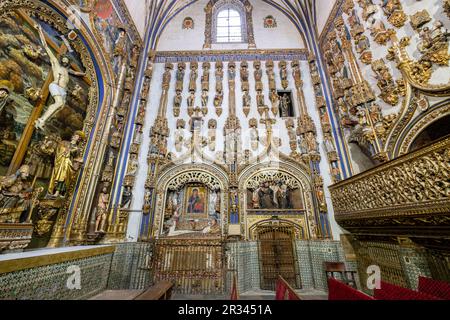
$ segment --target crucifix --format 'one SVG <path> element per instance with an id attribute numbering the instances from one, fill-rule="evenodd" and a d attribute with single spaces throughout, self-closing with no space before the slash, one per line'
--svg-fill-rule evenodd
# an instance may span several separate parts
<path id="1" fill-rule="evenodd" d="M 27 151 L 28 146 L 31 141 L 35 126 L 42 129 L 48 119 L 59 111 L 64 107 L 66 100 L 66 92 L 69 79 L 69 73 L 79 76 L 85 76 L 85 74 L 68 68 L 70 63 L 69 58 L 64 54 L 68 51 L 67 44 L 63 41 L 62 45 L 56 48 L 56 56 L 50 49 L 47 44 L 48 41 L 42 30 L 41 26 L 37 24 L 24 14 L 20 15 L 29 23 L 35 26 L 38 31 L 40 39 L 46 51 L 50 58 L 52 69 L 42 87 L 40 91 L 41 93 L 26 125 L 8 170 L 8 174 L 12 174 L 16 172 L 22 163 Z M 41 117 L 43 111 L 50 93 L 54 99 L 56 101 L 46 109 L 45 114 Z"/>

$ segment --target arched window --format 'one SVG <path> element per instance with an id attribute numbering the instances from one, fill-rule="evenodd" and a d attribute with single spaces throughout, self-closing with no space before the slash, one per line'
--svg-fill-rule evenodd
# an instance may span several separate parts
<path id="1" fill-rule="evenodd" d="M 250 48 L 256 48 L 255 44 L 252 19 L 252 6 L 248 0 L 210 0 L 205 9 L 206 14 L 205 33 L 205 38 L 204 49 L 211 49 L 211 44 L 242 44 L 247 43 Z"/>
<path id="2" fill-rule="evenodd" d="M 243 42 L 242 31 L 242 20 L 241 16 L 239 12 L 231 8 L 226 9 L 222 10 L 218 13 L 216 24 L 217 22 L 216 39 L 217 43 Z"/>

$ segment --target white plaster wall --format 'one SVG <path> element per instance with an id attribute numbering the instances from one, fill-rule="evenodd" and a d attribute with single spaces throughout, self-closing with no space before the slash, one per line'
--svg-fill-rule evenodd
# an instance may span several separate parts
<path id="1" fill-rule="evenodd" d="M 316 0 L 317 21 L 317 23 L 318 33 L 321 34 L 329 17 L 332 10 L 336 1 L 337 0 Z"/>
<path id="2" fill-rule="evenodd" d="M 144 127 L 143 140 L 139 157 L 139 169 L 133 194 L 132 210 L 135 210 L 130 215 L 127 236 L 137 240 L 142 214 L 140 211 L 143 207 L 145 184 L 148 170 L 147 157 L 150 142 L 149 133 L 156 117 L 161 95 L 161 84 L 164 71 L 164 63 L 159 63 L 154 65 L 154 72 L 147 106 L 146 121 Z M 223 111 L 221 116 L 217 117 L 213 103 L 215 92 L 215 79 L 214 75 L 215 63 L 211 63 L 210 76 L 210 87 L 208 113 L 204 118 L 202 136 L 207 137 L 207 126 L 209 119 L 216 119 L 218 126 L 216 132 L 216 149 L 213 153 L 206 147 L 202 149 L 208 157 L 214 159 L 216 152 L 224 150 L 224 140 L 223 133 L 225 122 L 229 113 L 227 107 L 229 103 L 228 98 L 229 92 L 227 75 L 228 63 L 224 62 L 224 69 L 225 73 L 223 83 L 224 92 Z M 183 100 L 180 116 L 176 119 L 173 115 L 173 99 L 175 95 L 175 83 L 176 63 L 174 67 L 168 98 L 167 118 L 170 130 L 170 137 L 168 143 L 168 150 L 174 154 L 174 160 L 187 154 L 188 149 L 184 148 L 180 153 L 175 150 L 174 136 L 176 129 L 176 121 L 181 118 L 186 121 L 186 128 L 183 135 L 188 141 L 191 135 L 189 131 L 189 117 L 187 113 L 187 103 L 189 80 L 190 66 L 187 62 L 184 85 Z M 266 134 L 265 125 L 259 123 L 261 118 L 257 110 L 256 102 L 255 81 L 253 75 L 253 62 L 249 60 L 250 88 L 250 94 L 252 98 L 251 113 L 246 117 L 242 110 L 242 95 L 239 71 L 236 77 L 236 112 L 239 118 L 242 129 L 242 150 L 250 149 L 248 120 L 255 117 L 258 121 L 258 129 L 261 138 Z M 316 124 L 318 135 L 318 142 L 322 142 L 322 134 L 320 128 L 320 117 L 315 104 L 314 92 L 307 61 L 301 61 L 301 69 L 304 82 L 304 93 L 308 111 Z M 325 152 L 320 143 L 320 150 L 322 158 L 320 166 L 324 181 L 326 198 L 329 210 L 330 222 L 335 240 L 339 239 L 340 229 L 334 220 L 333 210 L 330 195 L 327 187 L 332 184 Z M 276 123 L 273 127 L 274 136 L 281 138 L 282 145 L 279 149 L 280 153 L 290 154 L 289 140 L 284 119 L 276 117 Z M 293 92 L 295 116 L 298 117 L 299 105 L 292 75 L 292 71 L 289 60 L 288 68 L 289 74 L 289 85 L 287 89 Z M 268 80 L 265 71 L 265 61 L 262 61 L 263 71 L 263 81 L 266 104 L 270 106 Z M 199 75 L 197 82 L 196 105 L 201 106 L 200 91 L 201 86 L 200 79 L 203 71 L 200 62 L 198 71 Z M 279 61 L 274 61 L 277 87 L 281 90 L 281 82 L 278 65 Z M 183 162 L 188 163 L 193 160 L 188 157 Z M 235 68 L 240 69 L 239 61 Z M 260 145 L 259 152 L 264 148 Z M 197 163 L 202 162 L 198 158 Z"/>
<path id="3" fill-rule="evenodd" d="M 146 16 L 148 12 L 147 8 L 148 8 L 149 1 L 155 1 L 153 0 L 124 0 L 125 3 L 128 9 L 138 31 L 142 39 L 144 36 L 145 32 L 146 20 Z"/>
<path id="4" fill-rule="evenodd" d="M 287 49 L 291 49 L 304 48 L 303 41 L 296 28 L 286 16 L 276 9 L 264 3 L 260 0 L 251 0 L 253 7 L 253 22 L 255 41 L 258 49 L 274 49 L 278 48 Z M 174 18 L 166 27 L 161 36 L 157 47 L 159 51 L 172 51 L 203 50 L 205 38 L 205 14 L 204 10 L 209 0 L 200 0 L 183 11 Z M 225 50 L 248 49 L 248 44 L 213 44 L 212 50 Z M 264 28 L 264 24 L 263 19 L 269 15 L 274 16 L 277 21 L 278 28 Z M 187 17 L 191 17 L 194 21 L 194 29 L 182 29 L 183 20 Z"/>

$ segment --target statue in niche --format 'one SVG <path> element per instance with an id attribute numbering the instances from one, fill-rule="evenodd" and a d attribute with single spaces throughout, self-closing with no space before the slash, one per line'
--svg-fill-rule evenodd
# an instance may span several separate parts
<path id="1" fill-rule="evenodd" d="M 303 84 L 302 79 L 301 71 L 300 69 L 300 65 L 299 61 L 293 61 L 292 64 L 293 71 L 292 71 L 295 84 L 296 88 L 301 88 Z"/>
<path id="2" fill-rule="evenodd" d="M 132 188 L 129 186 L 125 186 L 123 191 L 121 205 L 121 209 L 129 209 L 131 205 L 132 195 Z"/>
<path id="3" fill-rule="evenodd" d="M 255 61 L 254 63 L 254 67 L 255 89 L 257 91 L 262 91 L 263 89 L 262 79 L 263 73 L 261 67 L 261 62 L 259 61 Z"/>
<path id="4" fill-rule="evenodd" d="M 224 74 L 223 70 L 223 66 L 222 62 L 216 62 L 216 69 L 215 73 L 216 83 L 216 92 L 222 92 L 223 90 L 223 78 Z"/>
<path id="5" fill-rule="evenodd" d="M 130 157 L 128 166 L 127 175 L 134 176 L 136 176 L 139 165 L 138 158 L 137 154 L 131 154 Z"/>
<path id="6" fill-rule="evenodd" d="M 132 49 L 130 60 L 130 66 L 134 69 L 136 69 L 138 65 L 139 62 L 140 52 L 141 49 L 139 45 L 135 44 Z"/>
<path id="7" fill-rule="evenodd" d="M 49 85 L 49 90 L 54 100 L 53 104 L 49 105 L 45 113 L 40 118 L 36 120 L 35 127 L 38 129 L 43 130 L 47 120 L 53 116 L 63 108 L 64 108 L 66 101 L 68 85 L 70 79 L 69 74 L 77 76 L 85 76 L 85 73 L 75 71 L 70 68 L 70 61 L 68 56 L 62 55 L 60 59 L 57 58 L 48 46 L 41 26 L 37 24 L 35 27 L 38 30 L 42 44 L 50 59 L 54 81 Z"/>
<path id="8" fill-rule="evenodd" d="M 244 91 L 249 91 L 249 85 L 248 81 L 249 81 L 248 63 L 245 61 L 244 60 L 241 64 L 240 77 L 241 75 L 241 90 Z"/>
<path id="9" fill-rule="evenodd" d="M 210 119 L 208 123 L 208 146 L 210 151 L 215 151 L 216 145 L 216 135 L 217 121 L 214 119 Z"/>
<path id="10" fill-rule="evenodd" d="M 187 99 L 187 104 L 189 108 L 194 108 L 195 102 L 195 94 L 192 90 L 190 93 L 190 95 Z"/>
<path id="11" fill-rule="evenodd" d="M 308 147 L 307 142 L 304 136 L 300 134 L 298 143 L 300 150 L 301 154 L 308 154 Z"/>
<path id="12" fill-rule="evenodd" d="M 221 91 L 217 91 L 217 92 L 214 99 L 214 106 L 217 108 L 222 106 L 223 100 L 223 92 Z"/>
<path id="13" fill-rule="evenodd" d="M 272 90 L 276 90 L 276 86 L 275 73 L 273 69 L 273 62 L 271 61 L 267 61 L 266 64 L 266 68 L 267 68 L 266 72 L 268 77 L 269 86 L 269 90 L 272 91 Z"/>
<path id="14" fill-rule="evenodd" d="M 248 91 L 244 91 L 243 100 L 243 112 L 247 117 L 250 111 L 251 103 L 251 97 Z"/>
<path id="15" fill-rule="evenodd" d="M 257 102 L 257 106 L 260 107 L 264 107 L 265 105 L 265 101 L 264 94 L 260 91 L 258 91 L 257 94 L 256 98 Z"/>
<path id="16" fill-rule="evenodd" d="M 99 196 L 96 213 L 96 219 L 95 232 L 103 233 L 105 232 L 104 230 L 107 218 L 107 214 L 109 199 L 109 194 L 106 187 L 103 187 L 102 191 Z"/>
<path id="17" fill-rule="evenodd" d="M 121 57 L 121 58 L 125 57 L 126 53 L 126 40 L 127 42 L 126 35 L 126 31 L 123 27 L 119 27 L 118 30 L 119 31 L 117 39 L 115 41 L 113 52 L 113 57 Z"/>
<path id="18" fill-rule="evenodd" d="M 186 123 L 185 122 L 183 119 L 178 119 L 177 122 L 177 129 L 175 133 L 175 148 L 177 152 L 181 152 L 183 147 L 184 141 L 184 131 Z"/>
<path id="19" fill-rule="evenodd" d="M 206 62 L 202 64 L 203 70 L 203 74 L 201 78 L 201 83 L 203 92 L 204 91 L 209 91 L 209 80 L 210 76 L 209 72 L 210 68 L 210 63 L 208 62 Z"/>
<path id="20" fill-rule="evenodd" d="M 203 108 L 207 108 L 209 98 L 208 93 L 208 91 L 207 90 L 203 90 L 201 97 L 201 103 Z"/>
<path id="21" fill-rule="evenodd" d="M 307 132 L 305 135 L 306 144 L 308 149 L 308 152 L 313 153 L 317 152 L 318 147 L 317 144 L 316 138 L 313 132 Z"/>
<path id="22" fill-rule="evenodd" d="M 78 170 L 83 162 L 82 157 L 81 142 L 86 139 L 84 132 L 80 131 L 76 131 L 72 137 L 71 141 L 64 141 L 59 142 L 55 155 L 54 166 L 48 189 L 49 195 L 55 197 L 65 194 L 71 182 L 73 174 Z"/>
<path id="23" fill-rule="evenodd" d="M 281 117 L 285 118 L 286 117 L 290 117 L 291 115 L 291 101 L 290 96 L 288 93 L 284 93 L 281 97 L 279 105 L 280 107 L 280 111 Z"/>
<path id="24" fill-rule="evenodd" d="M 140 144 L 142 141 L 142 125 L 140 124 L 136 124 L 136 129 L 135 127 L 134 134 L 133 143 L 138 144 Z"/>
<path id="25" fill-rule="evenodd" d="M 9 176 L 1 177 L 0 180 L 0 210 L 17 208 L 20 207 L 26 209 L 30 206 L 29 200 L 31 197 L 32 189 L 30 183 L 27 181 L 29 177 L 30 171 L 30 167 L 27 165 L 22 165 L 16 173 Z"/>
<path id="26" fill-rule="evenodd" d="M 269 182 L 265 182 L 261 184 L 261 185 L 258 192 L 259 208 L 264 209 L 273 209 L 276 207 L 274 201 L 274 193 L 272 189 L 269 185 Z"/>
<path id="27" fill-rule="evenodd" d="M 329 132 L 324 134 L 324 143 L 325 151 L 328 153 L 336 151 L 331 135 Z"/>
<path id="28" fill-rule="evenodd" d="M 277 191 L 275 195 L 277 199 L 278 207 L 280 209 L 288 209 L 292 208 L 291 199 L 291 195 L 290 191 L 285 183 L 281 181 L 279 181 Z"/>
<path id="29" fill-rule="evenodd" d="M 146 190 L 144 197 L 144 205 L 143 207 L 144 215 L 147 214 L 151 207 L 151 196 L 152 194 L 150 190 Z"/>
<path id="30" fill-rule="evenodd" d="M 283 89 L 286 89 L 288 86 L 289 85 L 288 80 L 288 74 L 287 65 L 285 61 L 281 61 L 279 65 L 280 67 L 280 76 L 282 84 Z"/>
<path id="31" fill-rule="evenodd" d="M 163 75 L 163 84 L 162 86 L 164 90 L 168 90 L 170 85 L 171 77 L 172 77 L 171 75 L 172 65 L 167 63 L 165 66 L 165 71 Z"/>
<path id="32" fill-rule="evenodd" d="M 185 74 L 185 70 L 186 66 L 184 62 L 180 63 L 179 62 L 176 74 L 176 90 L 177 94 L 179 92 L 181 93 L 183 90 L 183 86 Z"/>
<path id="33" fill-rule="evenodd" d="M 230 81 L 234 81 L 236 76 L 235 64 L 234 62 L 230 62 L 228 66 L 228 80 Z"/>
<path id="34" fill-rule="evenodd" d="M 257 121 L 255 118 L 253 118 L 249 120 L 250 134 L 250 139 L 251 147 L 253 151 L 256 151 L 258 148 L 259 137 L 257 127 L 258 122 Z"/>
<path id="35" fill-rule="evenodd" d="M 191 69 L 189 87 L 189 91 L 191 92 L 195 92 L 197 87 L 196 86 L 196 82 L 198 75 L 197 71 L 198 65 L 198 64 L 193 62 L 190 67 Z"/>
<path id="36" fill-rule="evenodd" d="M 174 103 L 173 112 L 175 117 L 178 117 L 180 114 L 181 107 L 182 101 L 181 91 L 176 90 L 176 96 L 174 98 Z"/>

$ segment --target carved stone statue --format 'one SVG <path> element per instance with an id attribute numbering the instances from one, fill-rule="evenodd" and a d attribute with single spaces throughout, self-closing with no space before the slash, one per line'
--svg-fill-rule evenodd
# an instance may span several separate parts
<path id="1" fill-rule="evenodd" d="M 55 156 L 54 167 L 48 189 L 49 194 L 57 197 L 65 193 L 71 182 L 73 173 L 78 170 L 82 163 L 80 143 L 85 139 L 85 134 L 81 131 L 76 131 L 72 137 L 71 141 L 66 141 L 64 140 L 60 142 L 57 148 Z"/>
<path id="2" fill-rule="evenodd" d="M 68 74 L 72 74 L 76 76 L 85 76 L 85 73 L 75 71 L 70 68 L 70 61 L 68 56 L 63 55 L 59 60 L 54 54 L 48 46 L 44 35 L 40 25 L 35 25 L 39 33 L 41 41 L 50 59 L 53 76 L 53 82 L 49 85 L 49 90 L 55 102 L 49 106 L 44 114 L 40 118 L 36 120 L 35 127 L 42 130 L 48 119 L 53 116 L 65 106 L 68 84 L 70 79 Z"/>
<path id="3" fill-rule="evenodd" d="M 0 177 L 0 211 L 4 209 L 9 209 L 16 208 L 23 205 L 24 209 L 28 208 L 27 200 L 30 198 L 32 190 L 30 185 L 27 181 L 29 176 L 30 168 L 28 165 L 22 165 L 16 173 L 9 176 L 4 177 Z"/>
<path id="4" fill-rule="evenodd" d="M 205 108 L 207 107 L 209 98 L 208 93 L 208 91 L 207 90 L 203 90 L 201 97 L 201 99 L 202 107 Z"/>
<path id="5" fill-rule="evenodd" d="M 190 95 L 187 99 L 187 104 L 189 108 L 193 108 L 195 104 L 195 93 L 191 91 Z"/>
<path id="6" fill-rule="evenodd" d="M 183 90 L 183 85 L 185 73 L 185 69 L 186 67 L 185 63 L 180 63 L 179 62 L 178 67 L 176 74 L 176 91 L 178 92 L 182 92 Z"/>
<path id="7" fill-rule="evenodd" d="M 125 187 L 122 195 L 121 208 L 122 209 L 129 209 L 131 204 L 132 196 L 132 188 L 128 186 L 126 187 Z"/>
<path id="8" fill-rule="evenodd" d="M 282 84 L 282 86 L 285 90 L 287 88 L 289 84 L 288 81 L 288 74 L 287 65 L 285 61 L 281 61 L 279 65 L 280 67 L 280 76 Z"/>
<path id="9" fill-rule="evenodd" d="M 196 82 L 198 75 L 197 69 L 198 67 L 197 63 L 191 63 L 190 69 L 191 68 L 190 78 L 189 87 L 189 91 L 194 92 L 196 91 Z"/>
<path id="10" fill-rule="evenodd" d="M 291 99 L 290 99 L 288 94 L 286 93 L 284 93 L 280 100 L 280 109 L 281 117 L 289 117 L 290 115 L 290 111 Z"/>
<path id="11" fill-rule="evenodd" d="M 1 80 L 0 81 L 0 113 L 1 113 L 8 100 L 10 94 L 12 90 L 11 85 L 10 87 L 9 81 Z"/>
<path id="12" fill-rule="evenodd" d="M 104 229 L 107 218 L 107 214 L 109 199 L 109 194 L 106 187 L 105 186 L 99 196 L 97 207 L 96 215 L 96 219 L 95 232 L 105 233 Z"/>

